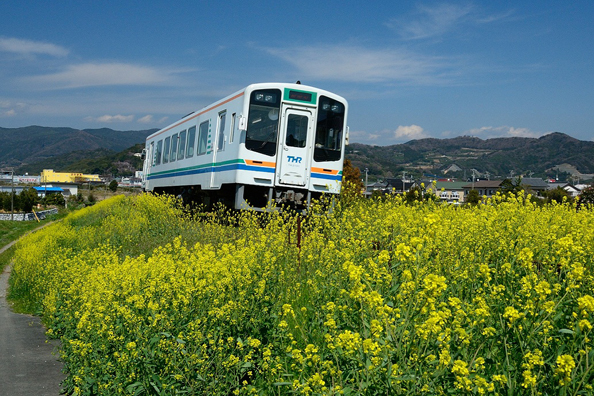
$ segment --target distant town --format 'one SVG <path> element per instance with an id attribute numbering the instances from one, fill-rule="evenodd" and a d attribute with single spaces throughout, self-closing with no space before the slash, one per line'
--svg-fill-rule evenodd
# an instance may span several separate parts
<path id="1" fill-rule="evenodd" d="M 9 192 L 14 191 L 17 195 L 24 189 L 31 187 L 35 188 L 41 198 L 50 193 L 60 193 L 67 199 L 72 196 L 76 196 L 83 185 L 92 186 L 105 186 L 114 179 L 120 187 L 141 188 L 142 172 L 136 171 L 134 177 L 128 177 L 114 178 L 110 180 L 103 178 L 96 174 L 88 174 L 65 172 L 56 172 L 51 169 L 45 169 L 38 175 L 17 175 L 5 170 L 0 173 L 0 192 Z"/>

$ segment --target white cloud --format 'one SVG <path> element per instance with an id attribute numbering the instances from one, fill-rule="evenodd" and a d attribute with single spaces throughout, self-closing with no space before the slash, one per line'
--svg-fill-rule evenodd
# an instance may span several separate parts
<path id="1" fill-rule="evenodd" d="M 469 3 L 468 5 L 450 4 L 439 4 L 433 7 L 423 6 L 419 6 L 416 12 L 411 16 L 391 20 L 387 25 L 397 31 L 400 36 L 406 39 L 423 39 L 442 35 L 451 30 L 456 26 L 463 22 L 468 15 L 473 11 L 473 7 Z"/>
<path id="2" fill-rule="evenodd" d="M 155 122 L 153 120 L 153 116 L 151 115 L 147 115 L 143 117 L 142 117 L 137 120 L 140 123 L 147 124 Z"/>
<path id="3" fill-rule="evenodd" d="M 100 86 L 129 85 L 158 85 L 166 82 L 170 80 L 170 73 L 155 68 L 144 66 L 122 63 L 87 63 L 69 66 L 64 70 L 57 73 L 31 77 L 25 80 L 48 89 L 77 88 L 81 87 Z"/>
<path id="4" fill-rule="evenodd" d="M 44 42 L 13 38 L 0 37 L 0 52 L 9 52 L 24 55 L 42 54 L 60 57 L 67 56 L 69 52 L 66 48 L 53 44 Z"/>
<path id="5" fill-rule="evenodd" d="M 21 113 L 28 107 L 26 103 L 19 102 L 15 102 L 4 100 L 0 101 L 0 109 L 3 109 L 0 112 L 0 117 L 12 117 L 17 115 Z"/>
<path id="6" fill-rule="evenodd" d="M 144 124 L 161 125 L 165 124 L 169 117 L 165 116 L 156 121 L 153 116 L 154 115 L 147 115 L 143 117 L 142 117 L 137 120 L 137 122 Z"/>
<path id="7" fill-rule="evenodd" d="M 413 124 L 409 126 L 398 126 L 396 130 L 384 130 L 372 132 L 362 131 L 350 131 L 350 141 L 353 142 L 371 145 L 380 145 L 382 146 L 403 143 L 411 140 L 427 138 L 428 136 L 422 127 Z"/>
<path id="8" fill-rule="evenodd" d="M 515 11 L 512 9 L 503 11 L 497 14 L 489 14 L 479 7 L 469 2 L 465 4 L 455 4 L 445 3 L 437 4 L 433 6 L 419 5 L 414 12 L 405 16 L 392 19 L 388 21 L 385 25 L 395 31 L 399 36 L 405 40 L 440 39 L 447 34 L 458 31 L 468 32 L 470 28 L 500 22 L 511 21 L 515 19 Z"/>
<path id="9" fill-rule="evenodd" d="M 383 135 L 376 133 L 372 133 L 365 131 L 357 131 L 351 130 L 349 133 L 349 142 L 356 142 L 366 144 L 375 144 Z"/>
<path id="10" fill-rule="evenodd" d="M 484 126 L 486 127 L 475 128 L 470 130 L 463 133 L 463 135 L 467 135 L 479 137 L 485 139 L 485 138 L 506 137 L 529 137 L 536 138 L 544 135 L 550 132 L 538 132 L 532 131 L 527 128 L 519 128 L 508 126 L 498 126 L 500 127 Z"/>
<path id="11" fill-rule="evenodd" d="M 379 82 L 398 81 L 422 83 L 434 83 L 438 81 L 443 81 L 452 66 L 445 58 L 421 55 L 404 50 L 394 49 L 373 49 L 360 46 L 348 45 L 321 45 L 287 48 L 267 48 L 267 52 L 293 65 L 302 78 L 322 80 L 339 80 L 353 82 Z"/>
<path id="12" fill-rule="evenodd" d="M 122 122 L 131 122 L 135 119 L 134 115 L 126 115 L 128 116 L 117 114 L 119 115 L 105 115 L 98 117 L 86 117 L 85 120 L 86 121 L 105 123 Z"/>
<path id="13" fill-rule="evenodd" d="M 427 136 L 422 127 L 414 124 L 409 126 L 400 126 L 394 131 L 393 136 L 398 140 L 407 139 L 405 140 L 410 140 L 426 138 Z"/>

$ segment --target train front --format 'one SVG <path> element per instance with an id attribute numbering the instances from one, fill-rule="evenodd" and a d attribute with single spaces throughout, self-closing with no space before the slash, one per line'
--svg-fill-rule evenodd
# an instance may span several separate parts
<path id="1" fill-rule="evenodd" d="M 246 88 L 246 100 L 249 96 L 247 116 L 244 120 L 245 144 L 244 156 L 247 170 L 251 171 L 244 182 L 245 190 L 242 195 L 254 207 L 266 205 L 273 200 L 277 206 L 288 204 L 302 209 L 313 199 L 317 199 L 323 194 L 336 194 L 340 192 L 347 129 L 346 125 L 348 105 L 345 99 L 330 92 L 298 84 L 256 84 Z"/>

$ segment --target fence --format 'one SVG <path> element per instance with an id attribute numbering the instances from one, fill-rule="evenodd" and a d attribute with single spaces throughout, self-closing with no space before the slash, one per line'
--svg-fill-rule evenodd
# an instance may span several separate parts
<path id="1" fill-rule="evenodd" d="M 25 221 L 36 220 L 35 213 L 14 213 L 14 216 L 10 213 L 0 213 L 0 221 L 10 220 L 19 221 Z M 45 219 L 46 215 L 57 214 L 59 209 L 54 208 L 52 209 L 36 212 L 37 216 L 40 220 Z"/>

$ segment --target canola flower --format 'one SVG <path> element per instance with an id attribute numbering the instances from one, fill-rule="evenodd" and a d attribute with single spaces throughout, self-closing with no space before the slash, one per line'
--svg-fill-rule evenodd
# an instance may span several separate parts
<path id="1" fill-rule="evenodd" d="M 62 339 L 61 357 L 69 374 L 63 385 L 68 395 L 196 394 L 279 395 L 472 394 L 485 395 L 592 394 L 594 381 L 592 327 L 594 320 L 594 221 L 594 213 L 567 204 L 538 207 L 519 196 L 507 201 L 499 197 L 470 209 L 429 203 L 408 205 L 399 197 L 338 205 L 330 214 L 319 207 L 301 223 L 302 240 L 297 245 L 297 219 L 289 214 L 213 213 L 195 218 L 170 197 L 142 196 L 129 198 L 117 197 L 81 211 L 18 242 L 11 280 L 11 298 L 30 310 L 41 314 L 51 336 Z"/>

